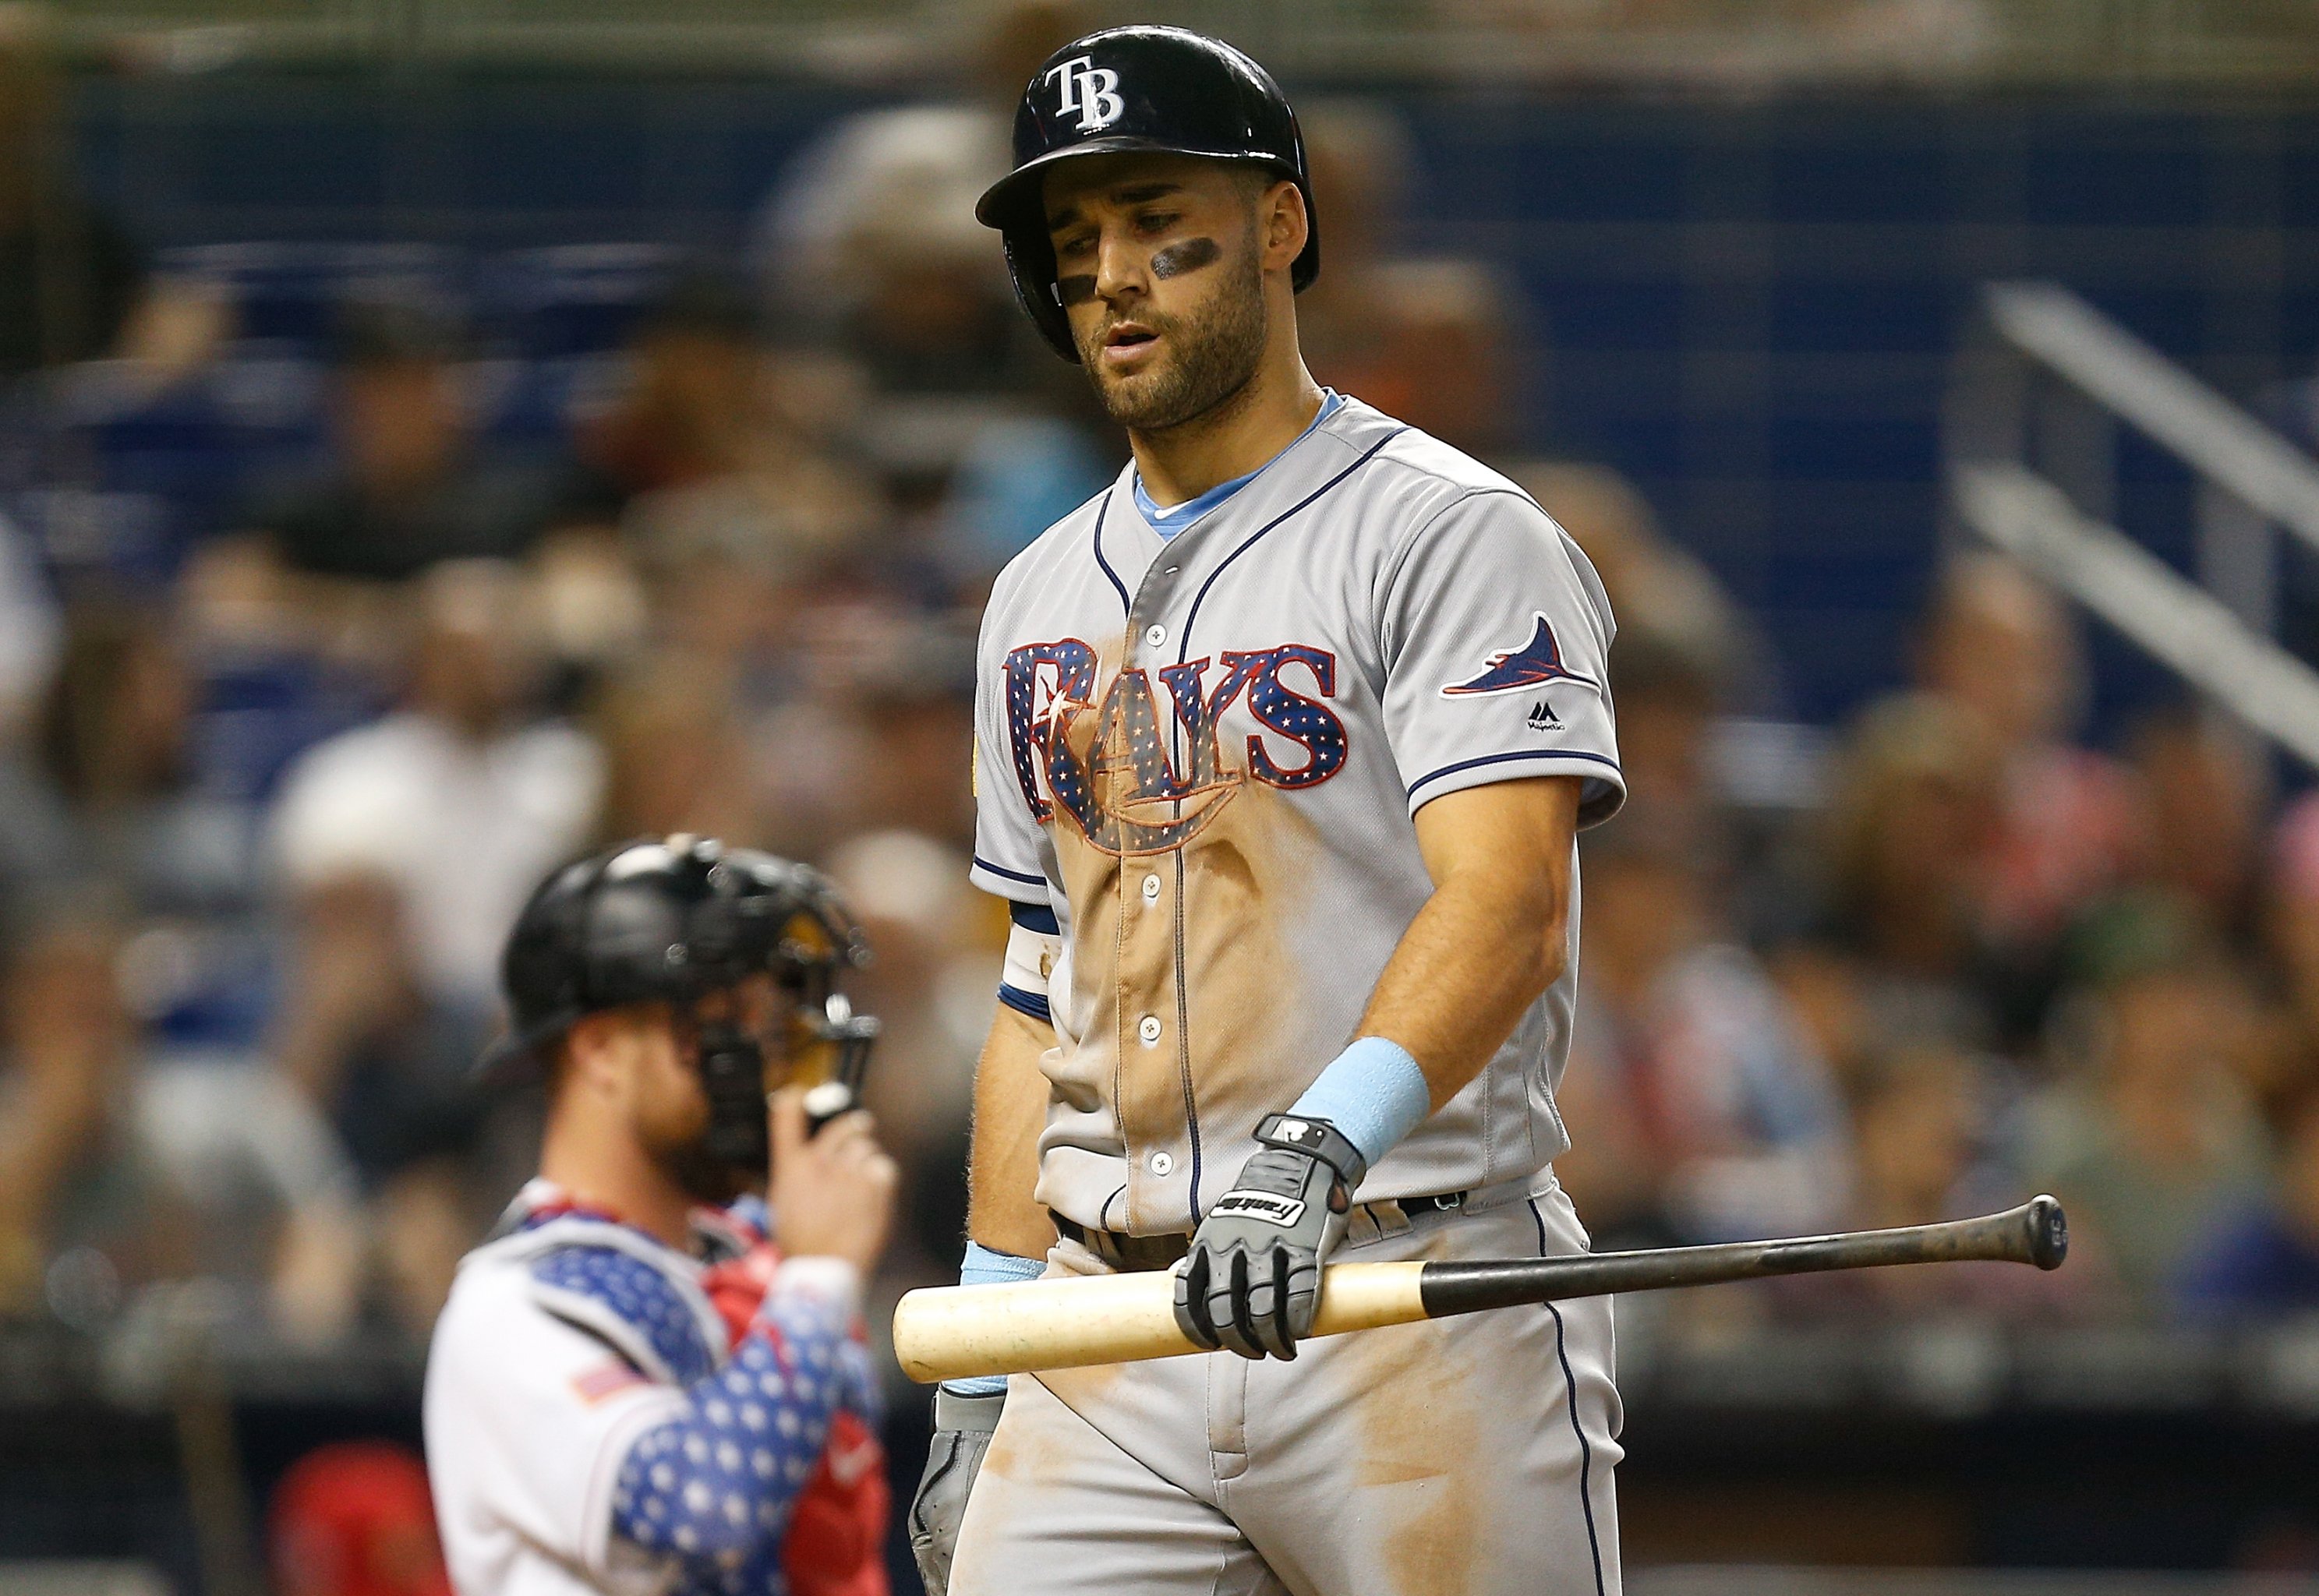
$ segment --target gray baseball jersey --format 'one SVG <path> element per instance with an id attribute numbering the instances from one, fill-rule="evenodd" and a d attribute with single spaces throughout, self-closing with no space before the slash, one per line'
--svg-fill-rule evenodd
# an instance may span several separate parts
<path id="1" fill-rule="evenodd" d="M 1237 1174 L 1260 1117 L 1288 1106 L 1347 1042 L 1395 945 L 1431 891 L 1412 816 L 1427 801 L 1481 783 L 1556 773 L 1582 779 L 1581 825 L 1605 819 L 1623 798 L 1604 664 L 1614 623 L 1598 578 L 1575 543 L 1511 482 L 1419 431 L 1349 400 L 1210 513 L 1164 542 L 1134 505 L 1131 471 L 1013 560 L 995 585 L 979 645 L 976 884 L 1008 898 L 1052 906 L 1063 947 L 1048 988 L 1058 1046 L 1042 1062 L 1052 1086 L 1037 1196 L 1081 1225 L 1141 1233 L 1186 1232 Z M 1574 901 L 1565 969 L 1480 1075 L 1368 1173 L 1363 1199 L 1430 1195 L 1503 1183 L 1538 1169 L 1569 1145 L 1552 1097 L 1566 1056 L 1578 951 Z"/>

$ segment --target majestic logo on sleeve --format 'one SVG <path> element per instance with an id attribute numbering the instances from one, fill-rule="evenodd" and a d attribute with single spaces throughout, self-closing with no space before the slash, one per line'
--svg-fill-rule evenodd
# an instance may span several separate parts
<path id="1" fill-rule="evenodd" d="M 1593 681 L 1565 665 L 1560 648 L 1547 617 L 1541 613 L 1535 616 L 1535 628 L 1528 642 L 1519 648 L 1497 652 L 1490 655 L 1484 669 L 1471 680 L 1444 687 L 1439 690 L 1444 698 L 1484 695 L 1538 688 L 1557 681 L 1572 681 L 1596 687 Z"/>
<path id="2" fill-rule="evenodd" d="M 1058 113 L 1079 113 L 1078 131 L 1083 133 L 1094 133 L 1117 121 L 1124 113 L 1124 103 L 1116 92 L 1120 77 L 1116 70 L 1095 68 L 1092 56 L 1081 56 L 1063 62 L 1047 73 L 1044 81 L 1059 86 Z"/>
<path id="3" fill-rule="evenodd" d="M 1007 655 L 1006 697 L 1011 762 L 1031 814 L 1043 825 L 1059 807 L 1098 850 L 1118 857 L 1178 849 L 1207 825 L 1246 780 L 1289 791 L 1323 782 L 1342 767 L 1349 753 L 1345 726 L 1325 702 L 1334 694 L 1336 660 L 1329 651 L 1298 645 L 1205 657 L 1158 669 L 1123 669 L 1095 699 L 1098 667 L 1095 650 L 1078 639 L 1019 646 Z M 1246 735 L 1238 769 L 1225 758 L 1221 724 L 1227 711 L 1242 705 L 1257 729 Z M 1150 677 L 1155 673 L 1169 702 L 1164 713 Z"/>

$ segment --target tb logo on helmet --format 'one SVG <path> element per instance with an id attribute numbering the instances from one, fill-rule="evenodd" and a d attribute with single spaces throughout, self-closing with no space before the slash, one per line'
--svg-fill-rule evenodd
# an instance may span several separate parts
<path id="1" fill-rule="evenodd" d="M 1059 114 L 1080 113 L 1079 131 L 1093 133 L 1118 120 L 1124 113 L 1124 103 L 1115 92 L 1120 78 L 1116 70 L 1094 68 L 1092 56 L 1078 56 L 1062 63 L 1046 73 L 1044 82 L 1054 83 L 1060 78 Z"/>

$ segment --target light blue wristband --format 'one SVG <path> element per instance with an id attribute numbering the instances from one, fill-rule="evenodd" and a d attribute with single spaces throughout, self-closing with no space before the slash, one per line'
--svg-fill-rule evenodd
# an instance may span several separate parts
<path id="1" fill-rule="evenodd" d="M 1357 1148 L 1371 1168 L 1430 1114 L 1430 1088 L 1414 1057 L 1399 1044 L 1381 1036 L 1358 1038 L 1328 1065 L 1293 1105 L 1290 1113 L 1328 1121 Z"/>
<path id="2" fill-rule="evenodd" d="M 969 1240 L 961 1265 L 960 1281 L 962 1285 L 1001 1285 L 1036 1279 L 1044 1273 L 1044 1262 L 997 1252 Z M 1008 1385 L 1005 1375 L 989 1375 L 942 1383 L 941 1389 L 961 1396 L 982 1396 L 1004 1394 Z"/>

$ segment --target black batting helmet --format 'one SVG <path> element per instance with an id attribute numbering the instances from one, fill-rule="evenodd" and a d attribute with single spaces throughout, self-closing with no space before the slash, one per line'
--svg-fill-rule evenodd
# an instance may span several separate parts
<path id="1" fill-rule="evenodd" d="M 1303 291 L 1319 274 L 1319 243 L 1305 151 L 1295 114 L 1268 72 L 1244 53 L 1217 40 L 1173 27 L 1132 25 L 1083 36 L 1049 57 L 1027 86 L 1014 124 L 1014 170 L 983 194 L 975 212 L 979 221 L 1002 232 L 1008 266 L 1020 301 L 1050 344 L 1068 361 L 1079 359 L 1056 285 L 1056 266 L 1042 199 L 1042 178 L 1051 166 L 1077 156 L 1139 151 L 1170 153 L 1259 165 L 1295 182 L 1304 199 L 1311 231 L 1290 272 L 1293 288 Z"/>

